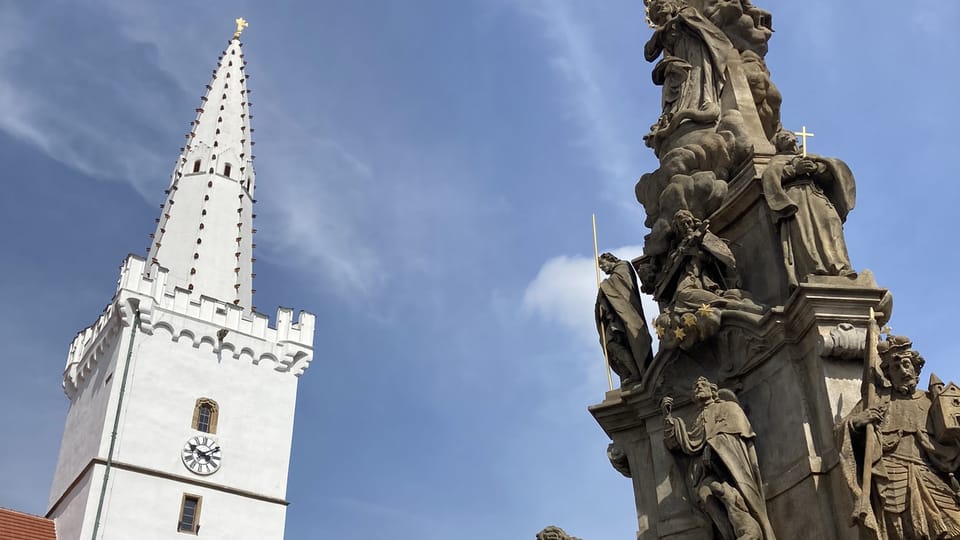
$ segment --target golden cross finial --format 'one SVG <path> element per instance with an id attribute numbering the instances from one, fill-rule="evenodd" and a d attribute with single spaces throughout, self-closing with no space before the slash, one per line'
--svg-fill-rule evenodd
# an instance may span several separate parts
<path id="1" fill-rule="evenodd" d="M 239 39 L 242 32 L 249 24 L 243 17 L 240 17 L 235 20 L 237 27 L 233 37 L 235 39 Z"/>
<path id="2" fill-rule="evenodd" d="M 801 132 L 794 132 L 794 135 L 798 136 L 802 138 L 802 153 L 803 157 L 807 157 L 807 137 L 814 137 L 815 135 L 806 131 L 806 127 L 803 125 Z"/>

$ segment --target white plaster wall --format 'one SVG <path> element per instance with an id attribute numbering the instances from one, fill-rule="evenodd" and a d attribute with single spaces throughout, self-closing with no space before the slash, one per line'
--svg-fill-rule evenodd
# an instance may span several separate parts
<path id="1" fill-rule="evenodd" d="M 181 464 L 180 451 L 185 442 L 198 432 L 190 428 L 196 399 L 203 397 L 214 399 L 219 405 L 217 433 L 213 436 L 222 447 L 222 467 L 204 480 L 281 499 L 285 496 L 294 417 L 297 378 L 274 370 L 272 363 L 265 361 L 256 366 L 245 355 L 235 360 L 230 353 L 219 355 L 213 351 L 213 343 L 202 343 L 194 349 L 192 337 L 183 336 L 175 343 L 167 330 L 161 327 L 151 336 L 139 335 L 134 349 L 115 460 L 188 477 L 195 477 Z M 193 321 L 196 335 L 216 333 L 205 327 L 208 323 Z"/>
<path id="2" fill-rule="evenodd" d="M 94 474 L 87 474 L 81 480 L 67 495 L 61 503 L 48 517 L 55 520 L 58 540 L 73 540 L 82 538 L 83 525 L 88 513 L 87 510 L 88 504 L 96 506 L 99 493 L 91 491 Z M 96 510 L 94 506 L 91 516 L 95 515 Z M 97 478 L 102 478 L 102 467 L 100 474 Z M 92 470 L 97 471 L 96 466 Z M 97 485 L 98 489 L 100 485 L 98 481 Z"/>
<path id="3" fill-rule="evenodd" d="M 193 254 L 197 249 L 196 240 L 199 235 L 199 225 L 204 203 L 204 197 L 211 175 L 201 173 L 184 176 L 177 182 L 175 190 L 170 194 L 165 210 L 170 219 L 162 218 L 162 233 L 159 227 L 153 241 L 162 245 L 154 250 L 150 256 L 158 258 L 158 263 L 167 269 L 169 273 L 167 278 L 169 285 L 187 288 L 190 281 L 189 271 L 200 260 L 194 261 Z M 169 205 L 169 200 L 174 201 L 173 205 Z"/>
<path id="4" fill-rule="evenodd" d="M 175 478 L 139 474 L 135 491 L 175 497 L 177 506 L 184 491 L 196 494 L 214 492 L 220 500 L 225 493 L 195 484 L 197 480 L 280 500 L 285 499 L 298 378 L 288 371 L 276 371 L 281 365 L 269 354 L 288 333 L 291 313 L 281 310 L 278 325 L 284 332 L 260 332 L 269 340 L 231 330 L 224 341 L 240 340 L 266 355 L 256 359 L 245 353 L 235 358 L 231 350 L 215 351 L 217 331 L 224 326 L 175 312 L 153 313 L 164 321 L 149 334 L 138 328 L 134 343 L 114 455 L 115 462 L 150 469 Z M 130 326 L 111 331 L 121 323 L 119 314 L 102 332 L 114 341 L 106 347 L 91 371 L 78 379 L 67 421 L 50 500 L 52 505 L 94 457 L 106 459 L 130 333 Z M 284 505 L 235 494 L 213 507 L 229 516 L 258 516 L 256 525 L 206 512 L 207 502 L 204 498 L 204 516 L 212 518 L 210 529 L 231 531 L 215 538 L 282 538 Z M 216 474 L 198 477 L 184 467 L 180 458 L 182 445 L 197 432 L 191 428 L 194 405 L 199 397 L 211 398 L 219 404 L 217 432 L 212 435 L 222 445 L 223 464 Z M 91 534 L 104 467 L 98 464 L 51 513 L 62 538 L 86 538 Z M 144 502 L 138 509 L 104 515 L 100 525 L 131 533 L 126 524 L 159 519 L 162 507 Z M 128 496 L 107 498 L 107 511 L 113 505 L 125 507 Z M 216 319 L 214 305 L 194 315 Z M 100 538 L 154 538 L 153 536 L 105 536 Z M 167 328 L 178 328 L 176 340 Z M 135 474 L 115 468 L 113 474 Z M 312 322 L 306 328 L 312 342 Z M 116 301 L 126 306 L 125 296 Z"/>
<path id="5" fill-rule="evenodd" d="M 239 298 L 242 307 L 250 307 L 252 266 L 249 246 L 251 242 L 252 203 L 237 181 L 218 175 L 209 175 L 214 185 L 207 191 L 210 199 L 206 205 L 207 215 L 203 217 L 204 228 L 199 235 L 204 240 L 199 250 L 200 258 L 196 262 L 197 273 L 194 277 L 195 291 L 229 303 Z M 234 286 L 240 284 L 239 289 Z"/>
<path id="6" fill-rule="evenodd" d="M 113 337 L 114 342 L 96 365 L 93 372 L 86 377 L 72 400 L 68 411 L 57 464 L 54 474 L 49 501 L 48 510 L 95 456 L 106 456 L 116 403 L 116 394 L 119 386 L 120 374 L 114 373 L 121 350 L 126 350 L 123 346 L 128 342 L 128 327 Z M 83 504 L 81 499 L 75 504 Z M 113 374 L 109 381 L 106 379 Z"/>
<path id="7" fill-rule="evenodd" d="M 193 537 L 176 531 L 183 493 L 202 496 L 197 538 L 215 540 L 282 540 L 284 531 L 286 506 L 261 501 L 185 483 L 159 479 L 132 471 L 113 469 L 99 534 L 100 540 L 180 540 Z"/>

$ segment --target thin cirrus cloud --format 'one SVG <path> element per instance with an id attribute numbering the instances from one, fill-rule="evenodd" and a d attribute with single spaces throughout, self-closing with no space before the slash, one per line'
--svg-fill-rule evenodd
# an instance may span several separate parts
<path id="1" fill-rule="evenodd" d="M 0 12 L 0 105 L 7 112 L 0 117 L 0 130 L 41 150 L 44 154 L 93 179 L 127 183 L 151 204 L 160 202 L 179 151 L 172 142 L 168 148 L 157 141 L 177 141 L 187 129 L 191 108 L 200 102 L 185 90 L 158 53 L 160 45 L 128 37 L 113 28 L 122 25 L 116 13 L 104 8 L 97 17 L 65 4 L 57 9 L 24 14 L 16 4 L 6 4 Z M 270 248 L 264 253 L 281 264 L 317 266 L 326 279 L 317 281 L 335 291 L 371 294 L 380 287 L 377 280 L 357 279 L 355 264 L 376 264 L 378 260 L 357 222 L 363 195 L 355 189 L 332 189 L 357 184 L 372 174 L 367 164 L 330 139 L 307 139 L 309 149 L 297 148 L 297 159 L 285 159 L 281 154 L 266 171 L 274 179 L 283 179 L 271 186 L 270 206 L 263 208 L 262 231 Z M 81 35 L 67 30 L 78 23 L 87 27 Z M 304 131 L 288 123 L 280 131 Z M 338 187 L 330 185 L 335 178 L 345 179 Z M 102 31 L 90 30 L 90 26 L 103 26 Z M 302 208 L 291 214 L 284 208 Z"/>
<path id="2" fill-rule="evenodd" d="M 594 304 L 596 300 L 597 288 L 595 262 L 589 257 L 564 255 L 551 258 L 544 263 L 533 280 L 528 284 L 524 292 L 522 303 L 524 311 L 548 323 L 557 323 L 569 330 L 577 338 L 577 342 L 584 348 L 598 346 L 597 331 L 593 316 Z M 611 251 L 621 259 L 628 260 L 642 253 L 642 246 L 625 246 Z M 659 312 L 656 302 L 649 295 L 641 294 L 642 305 L 647 321 Z M 655 332 L 651 332 L 656 347 L 657 341 Z"/>
<path id="3" fill-rule="evenodd" d="M 576 2 L 544 0 L 538 2 L 518 4 L 518 9 L 530 17 L 548 44 L 550 52 L 549 62 L 563 83 L 564 100 L 570 113 L 570 120 L 576 124 L 582 134 L 575 144 L 584 148 L 589 152 L 598 171 L 606 180 L 611 193 L 619 193 L 623 180 L 632 178 L 642 169 L 636 152 L 632 150 L 631 141 L 635 142 L 636 121 L 623 108 L 631 102 L 620 95 L 623 89 L 616 70 L 612 68 L 609 56 L 622 56 L 622 51 L 609 55 L 610 50 L 601 43 L 599 37 L 583 21 L 589 19 L 577 11 L 585 8 Z M 597 13 L 602 16 L 605 11 L 601 10 Z"/>
<path id="4" fill-rule="evenodd" d="M 120 39 L 116 34 L 106 30 L 115 22 L 108 16 L 92 17 L 81 9 L 64 5 L 62 9 L 40 10 L 28 15 L 22 12 L 23 5 L 7 3 L 0 10 L 0 34 L 4 35 L 0 50 L 0 101 L 6 112 L 0 119 L 0 130 L 33 145 L 50 157 L 90 177 L 128 182 L 144 197 L 160 193 L 160 189 L 152 189 L 158 176 L 168 177 L 177 155 L 157 152 L 155 141 L 173 138 L 171 127 L 155 119 L 180 116 L 176 112 L 180 88 L 156 63 L 156 48 L 151 44 Z M 84 24 L 88 29 L 81 36 L 70 30 L 77 24 Z"/>

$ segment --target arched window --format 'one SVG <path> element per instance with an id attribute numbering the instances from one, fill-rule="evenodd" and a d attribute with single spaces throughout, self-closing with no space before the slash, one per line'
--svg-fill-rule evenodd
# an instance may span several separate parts
<path id="1" fill-rule="evenodd" d="M 192 424 L 192 428 L 204 432 L 214 434 L 216 433 L 218 414 L 218 405 L 214 400 L 207 398 L 201 398 L 196 401 Z"/>
<path id="2" fill-rule="evenodd" d="M 196 173 L 200 172 L 201 166 L 201 160 L 196 160 L 193 165 L 193 172 Z"/>
<path id="3" fill-rule="evenodd" d="M 231 172 L 231 164 L 227 163 L 225 163 L 223 169 L 223 175 L 227 177 L 229 177 Z"/>

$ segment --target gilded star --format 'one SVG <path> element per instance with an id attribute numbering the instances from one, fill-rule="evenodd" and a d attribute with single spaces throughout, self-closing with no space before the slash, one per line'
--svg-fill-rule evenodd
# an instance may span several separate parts
<path id="1" fill-rule="evenodd" d="M 702 316 L 708 316 L 712 314 L 713 313 L 713 309 L 710 305 L 706 304 L 701 304 L 701 305 L 698 310 L 698 314 Z"/>
<path id="2" fill-rule="evenodd" d="M 686 334 L 682 328 L 678 328 L 674 330 L 674 336 L 675 336 L 677 340 L 683 340 L 686 336 Z"/>
<path id="3" fill-rule="evenodd" d="M 661 338 L 665 335 L 666 331 L 667 330 L 655 322 L 654 323 L 654 327 L 659 338 Z"/>
<path id="4" fill-rule="evenodd" d="M 684 326 L 689 327 L 695 327 L 697 324 L 697 320 L 696 316 L 692 313 L 683 313 L 682 319 Z"/>

